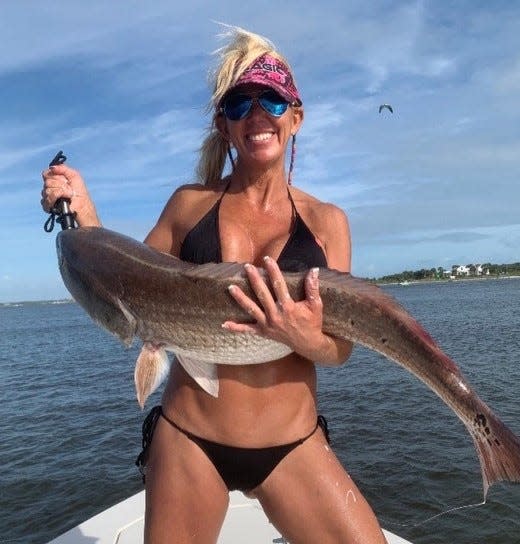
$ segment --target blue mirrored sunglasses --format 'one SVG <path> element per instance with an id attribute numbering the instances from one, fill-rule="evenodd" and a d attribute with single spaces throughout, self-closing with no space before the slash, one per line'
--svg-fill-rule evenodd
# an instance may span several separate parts
<path id="1" fill-rule="evenodd" d="M 237 121 L 245 118 L 250 113 L 254 101 L 256 100 L 263 110 L 275 117 L 280 117 L 286 112 L 289 105 L 288 101 L 274 91 L 270 90 L 266 90 L 257 95 L 252 95 L 237 93 L 232 93 L 224 99 L 221 109 L 228 120 Z"/>

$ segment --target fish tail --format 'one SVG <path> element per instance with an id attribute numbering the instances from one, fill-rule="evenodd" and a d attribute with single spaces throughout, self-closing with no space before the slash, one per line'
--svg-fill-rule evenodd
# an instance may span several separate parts
<path id="1" fill-rule="evenodd" d="M 473 438 L 481 466 L 485 501 L 489 487 L 498 481 L 520 482 L 520 439 L 488 408 L 484 405 L 485 409 L 477 411 L 472 421 L 468 424 L 468 428 Z"/>
<path id="2" fill-rule="evenodd" d="M 134 373 L 134 379 L 138 403 L 143 409 L 147 398 L 153 393 L 162 382 L 168 373 L 170 365 L 167 353 L 164 347 L 150 343 L 144 343 L 141 351 L 136 362 Z"/>

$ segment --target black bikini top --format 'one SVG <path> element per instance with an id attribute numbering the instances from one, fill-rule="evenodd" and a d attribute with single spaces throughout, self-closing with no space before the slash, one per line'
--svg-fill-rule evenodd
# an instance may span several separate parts
<path id="1" fill-rule="evenodd" d="M 281 270 L 289 272 L 305 271 L 313 267 L 327 268 L 327 261 L 324 251 L 316 241 L 315 237 L 301 217 L 296 208 L 289 190 L 288 194 L 292 207 L 292 213 L 293 217 L 290 235 L 277 261 Z M 180 259 L 197 264 L 203 264 L 211 262 L 222 262 L 219 228 L 219 210 L 222 199 L 227 190 L 227 187 L 214 205 L 188 233 L 182 243 L 180 250 Z"/>

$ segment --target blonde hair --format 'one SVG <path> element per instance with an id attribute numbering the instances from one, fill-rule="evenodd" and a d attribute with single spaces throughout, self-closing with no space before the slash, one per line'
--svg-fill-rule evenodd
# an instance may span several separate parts
<path id="1" fill-rule="evenodd" d="M 212 112 L 212 119 L 205 138 L 199 151 L 199 159 L 196 171 L 197 180 L 203 184 L 219 181 L 222 177 L 229 148 L 228 142 L 219 131 L 216 126 L 215 121 L 220 103 L 227 91 L 233 87 L 239 78 L 255 59 L 264 54 L 268 54 L 280 60 L 290 69 L 289 65 L 284 56 L 277 52 L 273 43 L 264 37 L 236 26 L 224 25 L 229 29 L 219 36 L 226 39 L 229 43 L 213 52 L 221 59 L 216 68 L 208 74 L 213 91 L 207 110 Z"/>

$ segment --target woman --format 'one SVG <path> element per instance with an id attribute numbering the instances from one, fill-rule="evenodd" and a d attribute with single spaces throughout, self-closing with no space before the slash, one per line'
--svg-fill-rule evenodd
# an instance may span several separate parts
<path id="1" fill-rule="evenodd" d="M 267 39 L 235 27 L 226 48 L 220 50 L 221 62 L 215 76 L 212 125 L 202 148 L 198 171 L 201 183 L 183 186 L 174 192 L 145 242 L 155 248 L 193 262 L 242 261 L 260 304 L 253 302 L 237 286 L 229 286 L 232 297 L 255 318 L 255 324 L 222 323 L 230 334 L 255 333 L 284 343 L 293 351 L 281 359 L 260 365 L 218 365 L 219 396 L 208 394 L 179 363 L 173 364 L 160 407 L 156 407 L 145 421 L 145 449 L 139 458 L 146 469 L 145 541 L 149 543 L 215 543 L 227 510 L 229 490 L 238 489 L 259 499 L 270 520 L 291 543 L 385 543 L 384 536 L 371 509 L 328 445 L 325 424 L 316 411 L 316 362 L 336 366 L 348 359 L 353 345 L 322 334 L 322 308 L 318 287 L 319 266 L 350 271 L 350 234 L 346 216 L 339 208 L 322 202 L 289 184 L 294 162 L 294 140 L 304 118 L 302 103 L 288 64 Z M 69 197 L 80 226 L 101 225 L 80 174 L 62 164 L 44 172 L 43 208 L 48 210 L 59 197 Z M 281 271 L 310 270 L 306 278 L 306 299 L 297 303 L 290 298 Z M 288 142 L 293 143 L 288 177 L 284 166 Z M 273 295 L 253 265 L 265 268 Z M 231 158 L 232 172 L 222 180 L 226 155 Z"/>

